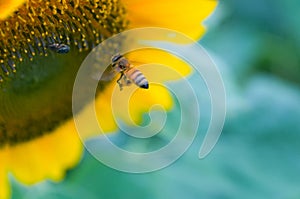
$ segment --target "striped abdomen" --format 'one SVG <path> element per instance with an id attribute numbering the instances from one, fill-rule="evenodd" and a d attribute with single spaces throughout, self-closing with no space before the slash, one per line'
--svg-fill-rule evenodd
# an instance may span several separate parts
<path id="1" fill-rule="evenodd" d="M 142 73 L 142 72 L 135 68 L 132 67 L 128 69 L 125 73 L 126 77 L 131 81 L 141 88 L 143 88 L 148 89 L 149 88 L 149 84 L 147 79 L 146 78 Z"/>

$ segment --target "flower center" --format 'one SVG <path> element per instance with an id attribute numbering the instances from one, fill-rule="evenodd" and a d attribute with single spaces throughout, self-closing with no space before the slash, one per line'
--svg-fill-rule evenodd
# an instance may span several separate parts
<path id="1" fill-rule="evenodd" d="M 125 18 L 125 9 L 119 1 L 115 0 L 78 0 L 74 1 L 58 0 L 29 0 L 8 18 L 0 22 L 0 125 L 0 146 L 7 144 L 14 144 L 32 139 L 52 131 L 63 122 L 72 117 L 72 90 L 77 71 L 85 57 L 90 51 L 95 46 L 105 39 L 124 30 L 128 23 Z M 48 47 L 52 45 L 64 44 L 70 47 L 70 51 L 64 55 Z M 85 88 L 82 88 L 83 96 Z"/>

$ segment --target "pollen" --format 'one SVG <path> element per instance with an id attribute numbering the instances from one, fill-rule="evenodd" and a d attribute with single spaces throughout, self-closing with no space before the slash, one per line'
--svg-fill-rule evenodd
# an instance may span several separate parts
<path id="1" fill-rule="evenodd" d="M 128 23 L 124 19 L 125 11 L 118 1 L 112 0 L 80 0 L 76 1 L 66 0 L 31 0 L 14 12 L 12 16 L 0 22 L 0 82 L 9 77 L 11 73 L 15 73 L 18 69 L 18 63 L 27 60 L 31 61 L 37 56 L 47 56 L 49 52 L 47 45 L 54 43 L 65 43 L 74 47 L 80 51 L 88 51 L 105 39 L 125 29 Z"/>

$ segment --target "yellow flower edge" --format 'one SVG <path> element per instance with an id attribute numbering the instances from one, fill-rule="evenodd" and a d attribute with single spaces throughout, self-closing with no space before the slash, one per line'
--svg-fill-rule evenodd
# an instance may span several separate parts
<path id="1" fill-rule="evenodd" d="M 6 146 L 0 149 L 0 199 L 10 197 L 10 191 L 7 173 L 10 172 L 20 181 L 27 184 L 33 184 L 45 179 L 51 179 L 55 181 L 61 180 L 64 176 L 66 170 L 71 168 L 79 162 L 83 151 L 82 146 L 77 133 L 73 119 L 70 119 L 51 133 L 27 142 L 13 146 Z M 176 0 L 156 1 L 122 0 L 128 11 L 128 18 L 130 21 L 130 28 L 153 26 L 173 29 L 184 33 L 192 38 L 197 39 L 204 33 L 204 27 L 200 24 L 215 8 L 217 1 L 209 0 L 194 0 L 186 1 Z M 141 119 L 141 114 L 145 113 L 154 104 L 160 104 L 167 110 L 171 109 L 173 104 L 172 99 L 167 90 L 161 86 L 153 85 L 149 91 L 143 90 L 139 90 L 135 92 L 129 101 L 130 113 L 134 122 L 140 123 Z M 96 98 L 96 109 L 102 111 L 97 113 L 99 122 L 104 125 L 102 130 L 111 132 L 116 130 L 116 124 L 112 116 L 110 106 L 111 94 L 117 83 L 113 82 Z M 0 19 L 6 18 L 14 11 L 26 1 L 23 0 L 0 1 Z M 166 55 L 156 56 L 158 63 L 164 61 L 168 65 L 172 65 L 178 68 L 182 75 L 190 74 L 190 69 L 186 65 L 174 60 Z M 153 52 L 140 52 L 144 55 L 131 55 L 130 59 L 135 59 L 142 63 L 147 63 L 149 57 L 153 62 Z M 86 138 L 93 134 L 93 129 L 87 129 L 87 133 Z M 105 122 L 98 114 L 108 114 Z M 177 79 L 176 76 L 170 76 L 165 79 Z M 126 115 L 120 113 L 121 117 Z M 143 60 L 139 60 L 142 56 Z"/>
<path id="2" fill-rule="evenodd" d="M 8 171 L 6 167 L 7 163 L 6 164 L 6 159 L 5 159 L 7 155 L 4 150 L 0 150 L 0 191 L 0 199 L 4 199 L 9 198 L 10 194 L 10 187 L 7 174 Z"/>
<path id="3" fill-rule="evenodd" d="M 160 27 L 167 28 L 181 32 L 194 39 L 199 39 L 201 35 L 205 32 L 205 27 L 200 23 L 210 15 L 217 5 L 217 1 L 213 0 L 167 0 L 162 1 L 144 0 L 123 0 L 126 7 L 131 28 L 150 27 Z"/>
<path id="4" fill-rule="evenodd" d="M 6 146 L 5 148 L 1 148 L 0 153 L 0 190 L 1 188 L 0 198 L 7 198 L 8 194 L 7 183 L 7 172 L 10 172 L 20 181 L 27 184 L 32 184 L 47 179 L 58 181 L 64 177 L 65 171 L 71 168 L 78 163 L 83 152 L 81 142 L 78 137 L 73 120 L 70 120 L 50 134 L 45 135 L 39 138 L 20 144 L 13 146 Z"/>
<path id="5" fill-rule="evenodd" d="M 27 1 L 25 0 L 0 0 L 0 20 L 4 19 L 9 16 L 10 16 L 11 12 L 12 13 L 20 6 Z"/>

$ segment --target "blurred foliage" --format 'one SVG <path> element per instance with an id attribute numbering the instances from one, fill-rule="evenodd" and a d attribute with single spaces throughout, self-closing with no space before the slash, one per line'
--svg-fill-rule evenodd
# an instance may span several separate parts
<path id="1" fill-rule="evenodd" d="M 287 1 L 281 0 L 256 0 L 250 1 L 226 0 L 221 2 L 211 20 L 208 33 L 203 40 L 203 44 L 209 48 L 214 50 L 228 64 L 232 71 L 240 81 L 244 81 L 259 73 L 265 73 L 274 75 L 290 82 L 300 84 L 300 28 L 299 24 L 300 12 L 300 4 L 298 0 L 291 0 Z"/>
<path id="2" fill-rule="evenodd" d="M 198 135 L 191 148 L 180 159 L 170 166 L 159 171 L 145 174 L 131 174 L 119 172 L 105 166 L 94 159 L 90 154 L 86 153 L 80 165 L 69 172 L 65 180 L 61 183 L 45 182 L 29 187 L 25 187 L 12 179 L 14 186 L 13 198 L 54 198 L 108 198 L 119 199 L 128 198 L 161 199 L 165 198 L 212 199 L 283 198 L 296 199 L 300 198 L 300 179 L 299 175 L 300 165 L 300 89 L 300 28 L 299 24 L 300 14 L 300 2 L 296 0 L 254 0 L 250 1 L 230 0 L 223 0 L 219 5 L 215 13 L 207 22 L 209 30 L 201 42 L 214 57 L 223 75 L 228 97 L 227 116 L 225 126 L 220 139 L 212 153 L 202 161 L 197 158 L 198 153 L 207 125 L 201 123 Z M 201 100 L 209 102 L 207 98 L 203 97 L 202 87 L 199 86 L 201 80 L 191 78 L 192 83 L 202 92 L 197 93 Z M 209 121 L 209 110 L 200 106 L 201 110 L 202 121 Z M 134 143 L 121 136 L 123 145 L 128 144 L 131 149 Z M 157 144 L 165 143 L 164 136 L 154 138 Z M 149 147 L 147 143 L 143 142 L 133 147 Z M 165 129 L 170 132 L 173 128 L 172 123 Z M 175 109 L 171 115 L 171 119 L 177 113 Z"/>

